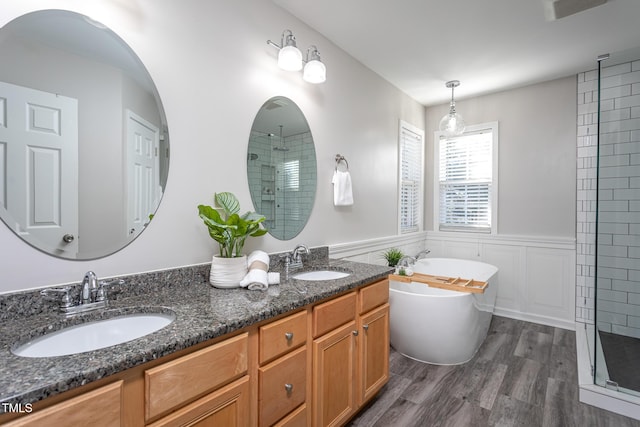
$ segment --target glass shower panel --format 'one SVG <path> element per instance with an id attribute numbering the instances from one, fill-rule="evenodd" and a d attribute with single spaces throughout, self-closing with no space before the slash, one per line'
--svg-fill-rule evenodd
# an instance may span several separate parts
<path id="1" fill-rule="evenodd" d="M 596 242 L 595 333 L 595 381 L 598 385 L 628 393 L 640 395 L 640 50 L 636 50 L 617 53 L 599 61 L 597 121 L 598 125 Z"/>

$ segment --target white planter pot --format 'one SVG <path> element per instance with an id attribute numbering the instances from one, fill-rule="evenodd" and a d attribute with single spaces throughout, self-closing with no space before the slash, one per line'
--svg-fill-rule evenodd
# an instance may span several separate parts
<path id="1" fill-rule="evenodd" d="M 211 285 L 217 288 L 235 288 L 240 286 L 239 283 L 245 276 L 248 272 L 247 259 L 246 254 L 240 257 L 230 258 L 224 258 L 217 256 L 213 256 L 211 265 L 210 278 Z"/>

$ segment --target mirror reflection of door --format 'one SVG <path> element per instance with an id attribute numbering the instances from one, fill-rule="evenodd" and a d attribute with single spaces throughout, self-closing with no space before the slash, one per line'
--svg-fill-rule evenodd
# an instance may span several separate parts
<path id="1" fill-rule="evenodd" d="M 126 112 L 127 154 L 127 207 L 128 216 L 126 233 L 133 238 L 151 221 L 152 215 L 157 208 L 162 195 L 159 180 L 159 129 L 155 126 L 129 110 Z"/>
<path id="2" fill-rule="evenodd" d="M 15 232 L 34 244 L 48 248 L 51 252 L 72 258 L 76 256 L 78 244 L 78 103 L 75 99 L 16 85 L 0 82 L 0 154 L 0 180 L 6 184 L 0 186 L 0 206 L 15 225 Z"/>

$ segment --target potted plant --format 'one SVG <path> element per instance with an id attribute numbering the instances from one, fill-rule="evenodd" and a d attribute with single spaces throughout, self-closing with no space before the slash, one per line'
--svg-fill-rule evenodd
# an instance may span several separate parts
<path id="1" fill-rule="evenodd" d="M 268 231 L 260 226 L 266 217 L 255 212 L 249 212 L 239 215 L 240 205 L 235 195 L 229 192 L 223 192 L 214 194 L 215 207 L 204 205 L 198 205 L 199 215 L 208 229 L 209 234 L 219 245 L 219 254 L 213 256 L 210 277 L 210 281 L 213 286 L 224 288 L 238 287 L 240 282 L 247 272 L 247 261 L 243 249 L 247 237 L 257 237 L 263 235 Z"/>
<path id="2" fill-rule="evenodd" d="M 391 248 L 387 250 L 381 255 L 387 260 L 388 266 L 393 267 L 395 267 L 397 264 L 405 255 L 400 249 L 395 248 Z"/>

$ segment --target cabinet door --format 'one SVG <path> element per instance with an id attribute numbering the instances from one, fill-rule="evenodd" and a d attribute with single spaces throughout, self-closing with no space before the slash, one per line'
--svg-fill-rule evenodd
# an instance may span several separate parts
<path id="1" fill-rule="evenodd" d="M 356 397 L 355 393 L 357 352 L 357 332 L 355 320 L 330 332 L 315 340 L 313 346 L 313 425 L 317 427 L 342 425 L 354 412 L 356 408 Z"/>
<path id="2" fill-rule="evenodd" d="M 388 380 L 389 376 L 389 304 L 385 304 L 367 313 L 360 318 L 360 360 L 359 364 L 360 368 L 360 389 L 359 404 L 361 405 L 377 393 Z"/>
<path id="3" fill-rule="evenodd" d="M 178 410 L 147 427 L 176 427 L 180 426 L 199 427 L 219 426 L 232 427 L 248 427 L 250 423 L 249 412 L 250 408 L 249 397 L 250 392 L 249 377 L 245 376 L 226 386 L 209 394 L 187 406 Z"/>

